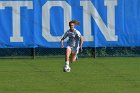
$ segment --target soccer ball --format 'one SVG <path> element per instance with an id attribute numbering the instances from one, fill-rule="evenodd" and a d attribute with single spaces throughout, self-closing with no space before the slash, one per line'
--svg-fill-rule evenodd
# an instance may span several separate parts
<path id="1" fill-rule="evenodd" d="M 67 65 L 65 65 L 64 68 L 64 72 L 70 72 L 71 70 L 71 68 Z"/>

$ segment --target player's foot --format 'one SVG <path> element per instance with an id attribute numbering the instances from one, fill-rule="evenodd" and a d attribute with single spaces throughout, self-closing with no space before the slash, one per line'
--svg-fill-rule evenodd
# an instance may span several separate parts
<path id="1" fill-rule="evenodd" d="M 78 59 L 78 55 L 76 55 L 76 62 Z"/>
<path id="2" fill-rule="evenodd" d="M 64 65 L 63 72 L 70 72 L 70 68 L 71 69 L 69 65 Z"/>

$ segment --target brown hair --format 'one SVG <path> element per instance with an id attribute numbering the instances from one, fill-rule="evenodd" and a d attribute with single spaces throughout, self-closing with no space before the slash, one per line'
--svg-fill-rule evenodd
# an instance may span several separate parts
<path id="1" fill-rule="evenodd" d="M 71 23 L 74 23 L 76 25 L 80 25 L 80 22 L 76 20 L 73 20 L 69 22 L 69 27 Z"/>

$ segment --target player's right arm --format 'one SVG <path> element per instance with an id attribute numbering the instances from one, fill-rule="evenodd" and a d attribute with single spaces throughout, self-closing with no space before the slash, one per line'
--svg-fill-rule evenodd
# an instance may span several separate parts
<path id="1" fill-rule="evenodd" d="M 60 44 L 61 42 L 61 46 L 59 47 L 63 48 L 64 47 L 63 43 L 65 38 L 67 38 L 68 34 L 68 31 L 67 31 L 62 38 Z"/>
<path id="2" fill-rule="evenodd" d="M 62 38 L 60 43 L 61 43 L 60 47 L 63 48 L 65 46 L 63 45 L 64 39 Z"/>

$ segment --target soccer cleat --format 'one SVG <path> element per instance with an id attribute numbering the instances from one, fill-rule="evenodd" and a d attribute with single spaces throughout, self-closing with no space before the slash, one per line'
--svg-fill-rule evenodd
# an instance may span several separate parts
<path id="1" fill-rule="evenodd" d="M 78 59 L 78 55 L 76 55 L 76 62 Z"/>

